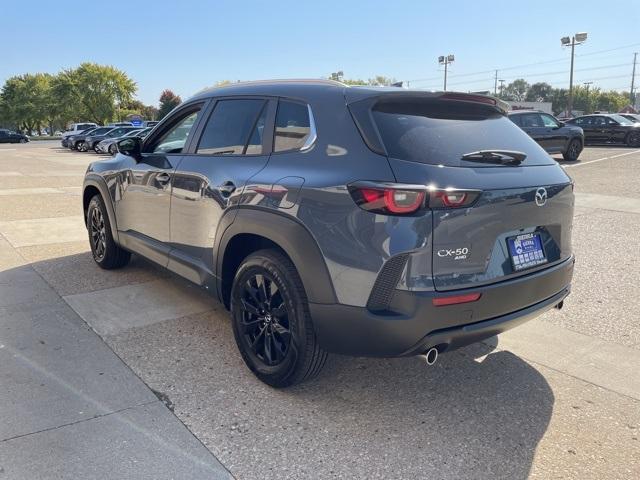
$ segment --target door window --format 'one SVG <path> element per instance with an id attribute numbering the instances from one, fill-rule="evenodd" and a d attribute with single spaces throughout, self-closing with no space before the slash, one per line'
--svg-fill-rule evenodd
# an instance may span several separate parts
<path id="1" fill-rule="evenodd" d="M 548 115 L 542 114 L 541 113 L 541 117 L 545 127 L 552 128 L 556 128 L 559 126 L 556 120 L 552 117 Z"/>
<path id="2" fill-rule="evenodd" d="M 308 105 L 281 100 L 278 105 L 278 109 L 276 117 L 274 141 L 274 151 L 278 152 L 294 150 L 300 150 L 304 145 L 311 134 L 311 130 Z"/>
<path id="3" fill-rule="evenodd" d="M 196 111 L 191 110 L 182 114 L 171 127 L 147 148 L 145 148 L 145 152 L 174 154 L 182 152 L 197 120 L 201 107 L 200 105 Z"/>
<path id="4" fill-rule="evenodd" d="M 524 114 L 522 120 L 522 127 L 528 128 L 537 127 L 543 127 L 544 125 L 540 114 L 536 113 L 532 113 L 528 114 Z"/>
<path id="5" fill-rule="evenodd" d="M 217 103 L 204 129 L 196 151 L 197 154 L 214 155 L 233 155 L 256 154 L 262 153 L 262 134 L 264 127 L 266 111 L 264 99 L 235 99 L 233 100 L 222 100 Z"/>

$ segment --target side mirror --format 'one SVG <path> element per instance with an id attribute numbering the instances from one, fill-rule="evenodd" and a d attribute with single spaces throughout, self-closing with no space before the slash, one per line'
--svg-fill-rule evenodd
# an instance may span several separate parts
<path id="1" fill-rule="evenodd" d="M 127 137 L 117 142 L 117 147 L 119 152 L 123 154 L 137 159 L 141 159 L 141 149 L 142 143 L 140 138 L 136 137 Z"/>
<path id="2" fill-rule="evenodd" d="M 558 123 L 558 128 L 564 127 L 565 126 L 565 122 L 560 121 L 556 122 Z"/>

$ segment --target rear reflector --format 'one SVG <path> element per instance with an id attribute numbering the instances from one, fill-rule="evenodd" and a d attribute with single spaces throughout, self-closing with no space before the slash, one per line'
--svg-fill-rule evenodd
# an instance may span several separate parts
<path id="1" fill-rule="evenodd" d="M 466 303 L 477 301 L 481 297 L 481 293 L 471 293 L 473 294 L 458 295 L 454 296 L 442 297 L 437 297 L 432 299 L 433 305 L 438 307 L 443 306 Z"/>

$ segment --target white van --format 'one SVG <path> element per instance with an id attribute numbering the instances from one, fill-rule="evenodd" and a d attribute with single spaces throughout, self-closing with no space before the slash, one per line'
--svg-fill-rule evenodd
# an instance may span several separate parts
<path id="1" fill-rule="evenodd" d="M 71 135 L 77 134 L 87 129 L 99 126 L 95 123 L 87 122 L 80 123 L 73 123 L 69 125 L 66 131 L 61 134 L 63 139 Z"/>

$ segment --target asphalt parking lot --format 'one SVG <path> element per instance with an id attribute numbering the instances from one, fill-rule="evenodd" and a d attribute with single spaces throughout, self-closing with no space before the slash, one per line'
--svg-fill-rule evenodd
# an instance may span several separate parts
<path id="1" fill-rule="evenodd" d="M 496 339 L 441 356 L 436 366 L 428 367 L 419 359 L 372 359 L 331 356 L 319 379 L 289 390 L 273 390 L 257 380 L 245 367 L 235 346 L 226 311 L 197 288 L 137 257 L 123 271 L 102 271 L 92 262 L 81 213 L 81 184 L 87 163 L 103 157 L 61 149 L 57 141 L 0 146 L 0 384 L 8 387 L 0 391 L 0 478 L 121 478 L 133 472 L 136 478 L 267 478 L 464 478 L 615 479 L 640 478 L 640 256 L 640 148 L 587 147 L 578 162 L 564 165 L 577 184 L 573 242 L 577 260 L 573 291 L 561 311 L 555 310 Z"/>

